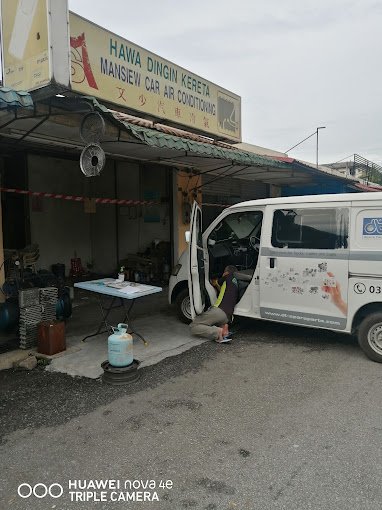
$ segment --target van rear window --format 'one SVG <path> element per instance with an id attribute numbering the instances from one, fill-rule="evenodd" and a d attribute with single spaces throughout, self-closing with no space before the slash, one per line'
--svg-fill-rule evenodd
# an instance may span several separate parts
<path id="1" fill-rule="evenodd" d="M 348 247 L 349 212 L 348 208 L 302 209 L 281 209 L 274 212 L 272 231 L 272 246 L 283 248 L 322 249 L 344 249 Z"/>

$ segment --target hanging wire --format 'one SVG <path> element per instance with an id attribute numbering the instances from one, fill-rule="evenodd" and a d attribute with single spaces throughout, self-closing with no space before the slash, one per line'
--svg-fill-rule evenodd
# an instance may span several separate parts
<path id="1" fill-rule="evenodd" d="M 315 130 L 315 132 L 305 138 L 289 149 L 284 152 L 287 153 L 310 138 L 315 135 L 316 135 L 317 130 L 316 132 Z"/>

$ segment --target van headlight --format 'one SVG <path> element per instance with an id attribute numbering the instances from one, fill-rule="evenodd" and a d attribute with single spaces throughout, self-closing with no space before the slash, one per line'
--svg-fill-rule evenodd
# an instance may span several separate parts
<path id="1" fill-rule="evenodd" d="M 176 276 L 179 272 L 182 266 L 182 265 L 178 263 L 178 264 L 175 265 L 172 270 L 171 275 Z"/>

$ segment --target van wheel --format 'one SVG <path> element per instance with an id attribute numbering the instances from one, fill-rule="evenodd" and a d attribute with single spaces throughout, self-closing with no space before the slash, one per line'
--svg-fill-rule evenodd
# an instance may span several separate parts
<path id="1" fill-rule="evenodd" d="M 180 320 L 188 325 L 192 321 L 190 305 L 190 301 L 188 287 L 179 292 L 175 300 L 175 303 L 177 314 Z"/>
<path id="2" fill-rule="evenodd" d="M 382 312 L 376 312 L 366 317 L 359 326 L 358 335 L 358 342 L 361 348 L 364 352 L 371 360 L 382 363 Z"/>

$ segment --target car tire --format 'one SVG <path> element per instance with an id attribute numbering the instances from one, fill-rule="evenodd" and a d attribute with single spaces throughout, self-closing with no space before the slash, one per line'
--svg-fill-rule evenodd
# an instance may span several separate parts
<path id="1" fill-rule="evenodd" d="M 382 363 L 382 312 L 376 312 L 369 315 L 361 322 L 358 331 L 358 342 L 361 348 L 369 359 L 377 362 Z"/>
<path id="2" fill-rule="evenodd" d="M 184 323 L 189 324 L 192 320 L 190 308 L 190 301 L 188 288 L 184 288 L 186 289 L 181 290 L 177 296 L 174 302 L 176 309 L 177 314 L 179 319 Z"/>

